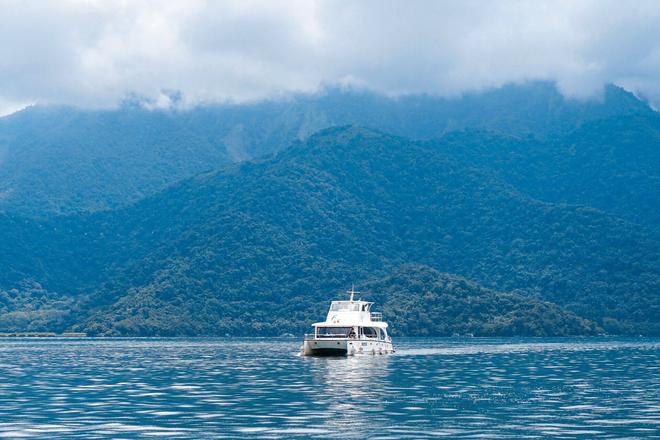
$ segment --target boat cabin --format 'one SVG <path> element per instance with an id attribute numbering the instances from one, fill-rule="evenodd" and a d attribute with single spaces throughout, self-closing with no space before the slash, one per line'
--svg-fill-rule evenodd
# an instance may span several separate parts
<path id="1" fill-rule="evenodd" d="M 325 322 L 321 322 L 313 324 L 315 331 L 313 337 L 319 339 L 326 338 L 359 339 L 368 339 L 385 341 L 390 340 L 387 331 L 387 323 L 382 321 L 382 314 L 377 312 L 370 312 L 374 303 L 360 300 L 354 300 L 355 290 L 352 288 L 350 300 L 332 301 Z"/>

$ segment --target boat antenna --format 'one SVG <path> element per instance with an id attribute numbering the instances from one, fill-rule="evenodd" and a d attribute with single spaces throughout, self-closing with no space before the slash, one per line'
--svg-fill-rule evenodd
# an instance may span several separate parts
<path id="1" fill-rule="evenodd" d="M 360 293 L 359 291 L 355 291 L 354 287 L 354 283 L 350 291 L 347 291 L 347 293 L 350 293 L 350 301 L 353 302 L 354 298 L 354 294 L 356 293 Z"/>

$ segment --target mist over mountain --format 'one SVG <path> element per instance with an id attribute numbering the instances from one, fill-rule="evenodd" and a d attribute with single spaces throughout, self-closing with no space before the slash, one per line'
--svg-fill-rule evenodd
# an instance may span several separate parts
<path id="1" fill-rule="evenodd" d="M 390 96 L 423 93 L 452 96 L 537 78 L 555 82 L 566 97 L 597 98 L 604 84 L 618 84 L 660 106 L 659 28 L 660 10 L 655 1 L 639 0 L 631 4 L 608 0 L 576 2 L 543 1 L 530 5 L 511 0 L 449 2 L 365 0 L 353 3 L 320 0 L 287 2 L 230 0 L 176 3 L 157 0 L 143 4 L 134 2 L 119 5 L 109 2 L 45 1 L 37 8 L 22 2 L 11 2 L 0 17 L 0 53 L 5 63 L 0 71 L 0 115 L 31 102 L 70 104 L 97 108 L 111 106 L 131 94 L 153 108 L 235 100 L 242 103 L 289 93 L 318 91 L 324 84 L 356 86 Z"/>
<path id="2" fill-rule="evenodd" d="M 169 110 L 148 110 L 135 103 L 128 102 L 117 110 L 87 111 L 65 107 L 32 107 L 8 117 L 0 118 L 0 210 L 32 217 L 116 209 L 153 194 L 182 179 L 229 164 L 263 156 L 279 151 L 319 130 L 333 126 L 353 124 L 418 140 L 438 138 L 453 130 L 478 129 L 518 138 L 535 137 L 529 144 L 537 150 L 550 149 L 544 142 L 558 139 L 587 122 L 629 115 L 650 118 L 658 117 L 646 104 L 620 88 L 608 85 L 601 100 L 578 101 L 564 98 L 551 83 L 531 82 L 520 85 L 512 85 L 480 93 L 469 93 L 454 99 L 417 95 L 388 98 L 374 93 L 332 89 L 317 95 L 299 95 L 285 99 L 238 105 L 219 105 L 200 107 L 185 111 Z M 557 170 L 569 174 L 571 170 Z M 562 145 L 567 151 L 571 145 Z"/>

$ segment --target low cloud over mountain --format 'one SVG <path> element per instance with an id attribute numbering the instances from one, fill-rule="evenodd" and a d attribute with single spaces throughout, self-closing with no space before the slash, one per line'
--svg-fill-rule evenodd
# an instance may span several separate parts
<path id="1" fill-rule="evenodd" d="M 660 102 L 660 4 L 650 1 L 627 3 L 608 1 L 524 2 L 413 2 L 260 1 L 114 2 L 88 1 L 0 1 L 0 115 L 34 102 L 101 107 L 113 106 L 133 95 L 150 107 L 168 107 L 174 104 L 193 105 L 201 102 L 268 98 L 294 92 L 313 92 L 328 84 L 365 88 L 389 94 L 428 93 L 445 96 L 534 79 L 555 81 L 566 96 L 581 98 L 598 97 L 605 83 L 615 83 L 649 99 L 657 107 Z"/>

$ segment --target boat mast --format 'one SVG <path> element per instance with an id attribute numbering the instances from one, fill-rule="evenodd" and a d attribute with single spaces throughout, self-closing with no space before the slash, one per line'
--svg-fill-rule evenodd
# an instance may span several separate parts
<path id="1" fill-rule="evenodd" d="M 350 302 L 353 302 L 354 300 L 354 294 L 356 293 L 360 293 L 359 291 L 355 291 L 354 286 L 354 284 L 353 283 L 351 290 L 346 292 L 350 294 Z"/>

